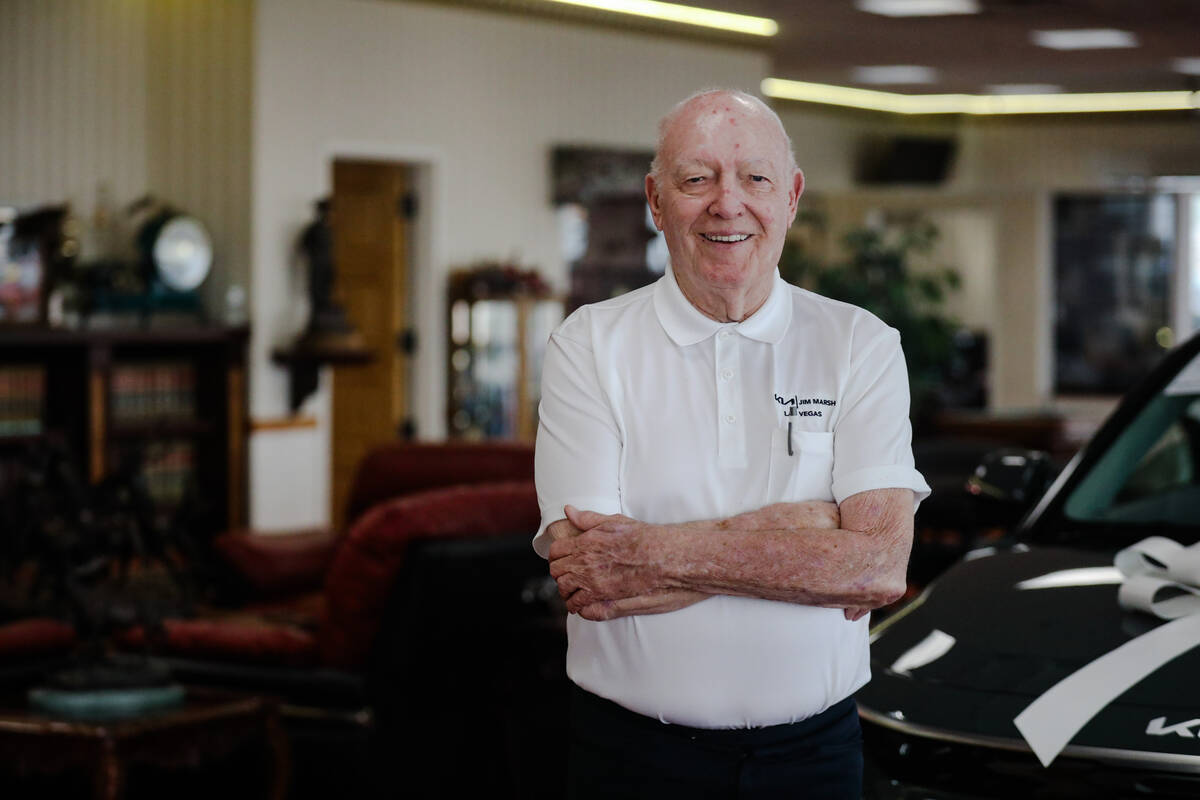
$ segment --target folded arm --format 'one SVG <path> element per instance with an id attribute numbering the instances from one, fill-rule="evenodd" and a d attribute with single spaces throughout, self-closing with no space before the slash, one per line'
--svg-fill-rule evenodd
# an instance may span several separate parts
<path id="1" fill-rule="evenodd" d="M 594 600 L 594 595 L 587 592 L 577 594 L 577 575 L 563 579 L 556 574 L 561 594 L 568 602 L 568 609 L 587 618 L 609 619 L 628 615 L 663 613 L 690 606 L 715 594 L 726 593 L 685 587 L 659 586 L 635 595 Z M 829 530 L 838 528 L 839 514 L 837 505 L 829 502 L 809 501 L 776 504 L 721 520 L 685 523 L 676 527 L 698 534 L 713 528 L 729 532 L 747 532 L 769 530 L 820 529 Z M 553 541 L 570 538 L 595 529 L 607 533 L 621 524 L 605 526 L 604 524 L 633 519 L 616 515 L 603 515 L 588 511 L 582 511 L 568 506 L 566 512 L 569 516 L 550 525 L 547 530 Z M 588 605 L 598 606 L 585 612 Z M 552 560 L 551 573 L 556 573 Z M 644 526 L 658 528 L 667 526 Z"/>
<path id="2" fill-rule="evenodd" d="M 657 526 L 618 515 L 602 515 L 568 508 L 568 518 L 551 527 L 550 567 L 570 610 L 592 620 L 681 608 L 716 593 L 846 609 L 846 616 L 853 619 L 902 595 L 913 530 L 913 491 L 906 489 L 877 489 L 853 495 L 838 506 L 831 503 L 781 503 L 727 519 Z"/>

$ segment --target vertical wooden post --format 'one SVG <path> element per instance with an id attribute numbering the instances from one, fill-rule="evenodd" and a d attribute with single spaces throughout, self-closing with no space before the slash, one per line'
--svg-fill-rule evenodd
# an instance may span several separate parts
<path id="1" fill-rule="evenodd" d="M 527 295 L 518 295 L 516 299 L 517 322 L 516 343 L 518 355 L 517 385 L 516 389 L 517 409 L 516 432 L 517 438 L 522 441 L 530 441 L 534 438 L 533 415 L 529 407 L 529 365 L 528 338 L 529 318 L 532 312 L 533 302 Z"/>
<path id="2" fill-rule="evenodd" d="M 231 529 L 245 525 L 245 500 L 244 496 L 246 455 L 245 449 L 246 425 L 244 410 L 245 378 L 243 365 L 239 363 L 230 365 L 228 369 L 227 404 L 227 439 L 228 443 L 227 488 L 227 524 Z"/>
<path id="3" fill-rule="evenodd" d="M 107 347 L 94 344 L 88 348 L 88 467 L 89 478 L 92 483 L 97 483 L 102 480 L 106 472 L 108 382 L 110 355 Z"/>

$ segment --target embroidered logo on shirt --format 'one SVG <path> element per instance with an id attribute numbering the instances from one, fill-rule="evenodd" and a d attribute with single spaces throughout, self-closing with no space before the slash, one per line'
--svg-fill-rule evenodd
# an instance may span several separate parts
<path id="1" fill-rule="evenodd" d="M 804 398 L 794 395 L 786 398 L 775 393 L 774 398 L 783 408 L 783 417 L 823 417 L 823 411 L 819 409 L 800 407 L 807 406 L 824 406 L 829 407 L 836 406 L 836 400 L 831 399 L 810 397 Z"/>

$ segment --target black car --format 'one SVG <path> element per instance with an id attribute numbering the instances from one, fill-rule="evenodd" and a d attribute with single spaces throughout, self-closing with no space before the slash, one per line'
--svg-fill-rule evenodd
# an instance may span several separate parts
<path id="1" fill-rule="evenodd" d="M 1200 798 L 1200 646 L 1200 634 L 1177 633 L 1181 624 L 1118 605 L 1118 591 L 1125 577 L 1114 565 L 1115 553 L 1154 535 L 1189 546 L 1200 540 L 1200 334 L 1166 355 L 1160 365 L 1130 393 L 1002 544 L 974 551 L 936 580 L 924 593 L 872 630 L 872 681 L 858 693 L 867 761 L 866 798 Z M 1055 747 L 1037 757 L 1013 720 L 1057 684 L 1126 644 L 1158 629 L 1160 634 L 1128 646 L 1164 664 L 1128 676 L 1129 689 L 1121 690 L 1112 675 L 1093 676 L 1072 699 L 1042 702 L 1041 728 L 1064 725 L 1091 706 L 1099 709 L 1057 754 Z M 1020 495 L 1036 458 L 1007 452 L 973 478 L 979 493 Z"/>

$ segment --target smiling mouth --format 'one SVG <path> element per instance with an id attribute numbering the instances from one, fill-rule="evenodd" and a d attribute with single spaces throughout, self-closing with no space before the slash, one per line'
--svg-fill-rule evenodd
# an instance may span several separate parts
<path id="1" fill-rule="evenodd" d="M 702 233 L 701 236 L 708 241 L 720 243 L 735 243 L 744 241 L 750 238 L 750 234 L 738 234 L 724 235 L 706 234 Z"/>

